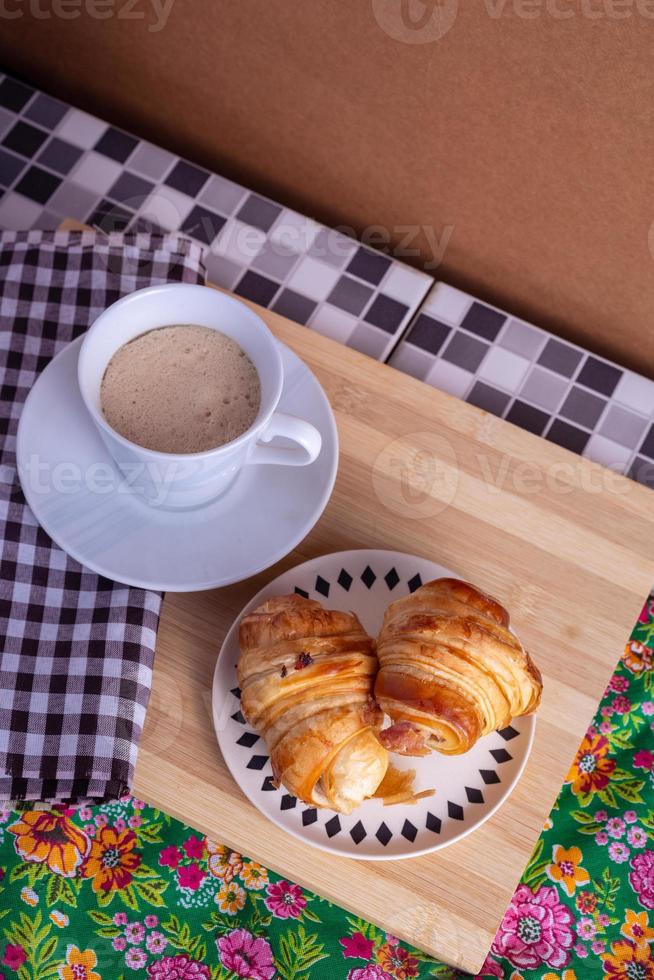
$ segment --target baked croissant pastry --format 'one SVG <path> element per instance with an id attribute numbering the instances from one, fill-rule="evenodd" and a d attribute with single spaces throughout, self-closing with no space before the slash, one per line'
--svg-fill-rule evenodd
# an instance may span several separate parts
<path id="1" fill-rule="evenodd" d="M 463 581 L 444 578 L 425 584 L 413 593 L 394 602 L 387 608 L 377 645 L 380 667 L 375 686 L 376 701 L 394 723 L 379 734 L 386 749 L 406 755 L 425 755 L 434 750 L 447 754 L 460 754 L 471 748 L 478 738 L 507 725 L 511 718 L 534 712 L 540 701 L 542 685 L 541 675 L 517 638 L 509 630 L 509 615 L 500 603 Z"/>
<path id="2" fill-rule="evenodd" d="M 237 670 L 243 715 L 263 735 L 269 750 L 274 780 L 307 804 L 348 813 L 376 792 L 389 765 L 387 752 L 376 737 L 384 717 L 371 696 L 378 665 L 373 642 L 354 614 L 324 609 L 319 602 L 292 595 L 271 599 L 243 618 L 240 625 L 241 654 Z"/>

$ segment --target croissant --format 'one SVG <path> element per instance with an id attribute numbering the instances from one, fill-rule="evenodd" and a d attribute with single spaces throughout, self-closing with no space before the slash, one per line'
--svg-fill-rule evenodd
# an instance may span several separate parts
<path id="1" fill-rule="evenodd" d="M 442 578 L 425 584 L 413 593 L 394 602 L 387 608 L 377 645 L 380 667 L 375 686 L 376 701 L 394 723 L 379 734 L 385 748 L 406 755 L 426 755 L 433 749 L 446 754 L 458 754 L 469 750 L 478 738 L 508 724 L 510 719 L 534 711 L 540 702 L 542 684 L 541 675 L 519 641 L 509 629 L 509 615 L 499 602 L 464 581 Z"/>
<path id="2" fill-rule="evenodd" d="M 273 598 L 244 617 L 240 625 L 240 658 L 237 669 L 243 714 L 267 742 L 275 782 L 307 804 L 348 813 L 376 791 L 386 773 L 388 753 L 376 737 L 384 717 L 371 696 L 378 664 L 373 639 L 369 637 L 354 614 L 324 609 L 319 602 L 294 595 Z"/>

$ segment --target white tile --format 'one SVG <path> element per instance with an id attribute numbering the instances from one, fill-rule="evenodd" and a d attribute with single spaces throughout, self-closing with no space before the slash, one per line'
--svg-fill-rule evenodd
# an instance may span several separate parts
<path id="1" fill-rule="evenodd" d="M 654 415 L 654 382 L 642 376 L 629 371 L 626 371 L 617 386 L 613 396 L 614 400 L 633 409 L 639 413 L 649 418 Z"/>
<path id="2" fill-rule="evenodd" d="M 583 452 L 584 456 L 612 469 L 623 472 L 628 464 L 632 454 L 631 450 L 601 435 L 593 434 L 587 444 Z"/>
<path id="3" fill-rule="evenodd" d="M 400 343 L 394 351 L 389 363 L 393 367 L 419 380 L 424 380 L 433 365 L 433 356 L 426 352 L 408 343 Z"/>
<path id="4" fill-rule="evenodd" d="M 285 208 L 277 219 L 269 235 L 270 240 L 296 252 L 301 253 L 308 251 L 321 228 L 317 222 L 297 212 Z"/>
<path id="5" fill-rule="evenodd" d="M 471 296 L 444 283 L 437 283 L 426 302 L 424 311 L 447 323 L 454 325 L 459 325 L 470 307 L 473 301 Z"/>
<path id="6" fill-rule="evenodd" d="M 327 264 L 309 256 L 304 256 L 288 280 L 288 285 L 299 292 L 316 300 L 325 300 L 340 277 L 340 272 Z"/>
<path id="7" fill-rule="evenodd" d="M 507 391 L 516 392 L 520 386 L 530 365 L 528 360 L 507 350 L 497 347 L 492 347 L 487 354 L 478 371 L 478 377 Z"/>
<path id="8" fill-rule="evenodd" d="M 259 253 L 266 240 L 266 234 L 259 229 L 235 219 L 227 222 L 212 246 L 212 251 L 235 263 L 248 266 Z"/>
<path id="9" fill-rule="evenodd" d="M 57 135 L 79 147 L 89 149 L 95 145 L 100 137 L 108 128 L 107 123 L 77 109 L 72 109 L 62 120 L 56 130 Z"/>
<path id="10" fill-rule="evenodd" d="M 433 281 L 430 276 L 400 262 L 393 262 L 384 279 L 380 290 L 385 294 L 410 306 L 420 304 Z"/>
<path id="11" fill-rule="evenodd" d="M 195 201 L 189 196 L 164 185 L 155 189 L 139 210 L 138 213 L 140 217 L 153 222 L 166 231 L 177 231 L 189 213 Z"/>
<path id="12" fill-rule="evenodd" d="M 438 389 L 460 398 L 464 398 L 469 388 L 474 375 L 457 366 L 442 360 L 438 360 L 425 378 L 426 382 Z"/>
<path id="13" fill-rule="evenodd" d="M 121 174 L 123 169 L 120 164 L 100 154 L 92 151 L 82 157 L 69 176 L 75 183 L 99 194 L 105 194 Z"/>
<path id="14" fill-rule="evenodd" d="M 235 263 L 213 252 L 208 252 L 206 258 L 207 280 L 211 283 L 227 289 L 232 289 L 240 278 L 244 270 L 244 266 Z"/>
<path id="15" fill-rule="evenodd" d="M 321 306 L 314 312 L 307 325 L 314 329 L 318 332 L 339 342 L 345 344 L 358 324 L 357 318 L 331 306 Z"/>
<path id="16" fill-rule="evenodd" d="M 0 229 L 7 230 L 26 230 L 32 227 L 39 217 L 43 209 L 41 205 L 26 198 L 19 194 L 10 192 L 0 201 Z"/>

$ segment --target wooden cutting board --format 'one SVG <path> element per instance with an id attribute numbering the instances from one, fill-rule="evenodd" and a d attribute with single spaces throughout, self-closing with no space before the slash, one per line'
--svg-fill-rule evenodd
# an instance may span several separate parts
<path id="1" fill-rule="evenodd" d="M 255 578 L 218 591 L 166 595 L 157 644 L 153 689 L 137 763 L 134 792 L 150 803 L 451 964 L 474 973 L 479 969 L 580 741 L 654 579 L 654 496 L 650 490 L 268 311 L 253 306 L 279 338 L 303 358 L 320 380 L 334 409 L 341 442 L 340 469 L 332 499 L 317 526 L 291 556 Z M 424 556 L 444 565 L 498 597 L 509 608 L 514 627 L 544 673 L 544 691 L 533 750 L 522 780 L 498 812 L 468 837 L 432 855 L 403 861 L 365 862 L 334 857 L 293 839 L 264 818 L 241 793 L 222 760 L 211 720 L 211 685 L 216 658 L 224 636 L 242 607 L 264 583 L 293 565 L 325 552 L 365 547 L 394 549 Z"/>

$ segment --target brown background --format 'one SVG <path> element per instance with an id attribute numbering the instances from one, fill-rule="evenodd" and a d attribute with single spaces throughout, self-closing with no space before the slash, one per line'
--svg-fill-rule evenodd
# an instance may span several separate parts
<path id="1" fill-rule="evenodd" d="M 115 0 L 114 15 L 102 22 L 83 13 L 75 19 L 35 18 L 26 0 L 6 0 L 5 7 L 23 11 L 23 16 L 0 24 L 0 57 L 8 69 L 77 104 L 333 225 L 344 223 L 361 232 L 372 224 L 384 226 L 398 243 L 406 226 L 429 226 L 438 240 L 450 235 L 443 262 L 434 274 L 648 374 L 654 370 L 654 267 L 649 234 L 654 215 L 654 0 L 458 0 L 318 0 L 176 0 L 164 29 L 153 33 L 152 0 L 135 0 L 129 19 L 122 0 Z M 420 235 L 421 256 L 408 259 L 419 266 L 433 257 L 427 236 Z M 455 20 L 441 38 L 420 43 L 451 15 Z M 419 25 L 415 30 L 402 19 L 402 10 Z M 57 0 L 40 0 L 42 11 Z"/>

